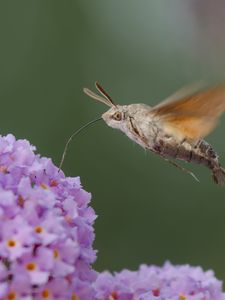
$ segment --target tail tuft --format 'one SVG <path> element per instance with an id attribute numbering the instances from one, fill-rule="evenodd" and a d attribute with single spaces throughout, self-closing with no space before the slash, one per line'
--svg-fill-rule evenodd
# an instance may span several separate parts
<path id="1" fill-rule="evenodd" d="M 222 186 L 225 185 L 225 169 L 221 168 L 223 167 L 218 167 L 216 168 L 215 168 L 211 171 L 213 172 L 212 176 L 215 183 Z"/>

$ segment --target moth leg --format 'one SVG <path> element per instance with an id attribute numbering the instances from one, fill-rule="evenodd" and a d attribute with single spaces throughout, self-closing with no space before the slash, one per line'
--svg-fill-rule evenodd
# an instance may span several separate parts
<path id="1" fill-rule="evenodd" d="M 198 182 L 200 182 L 200 181 L 193 172 L 188 169 L 187 169 L 175 162 L 169 159 L 162 155 L 160 155 L 163 159 L 179 169 L 184 172 L 189 174 L 190 175 Z"/>
<path id="2" fill-rule="evenodd" d="M 194 147 L 195 149 L 199 147 L 200 147 L 200 146 L 202 142 L 201 138 L 200 141 L 199 139 L 196 143 L 195 141 Z"/>

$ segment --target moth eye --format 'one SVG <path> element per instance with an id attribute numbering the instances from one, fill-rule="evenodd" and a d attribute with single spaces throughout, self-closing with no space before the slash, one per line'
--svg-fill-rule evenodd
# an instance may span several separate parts
<path id="1" fill-rule="evenodd" d="M 113 119 L 117 121 L 121 121 L 122 119 L 122 113 L 121 112 L 117 112 L 113 114 L 112 117 Z"/>

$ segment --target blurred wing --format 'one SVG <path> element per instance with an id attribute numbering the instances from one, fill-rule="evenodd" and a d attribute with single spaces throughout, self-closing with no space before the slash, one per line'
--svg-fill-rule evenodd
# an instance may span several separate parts
<path id="1" fill-rule="evenodd" d="M 206 136 L 214 129 L 217 124 L 219 116 L 224 112 L 225 108 L 225 86 L 221 86 L 210 90 L 198 93 L 194 95 L 185 97 L 185 98 L 177 100 L 167 100 L 158 105 L 154 107 L 151 111 L 159 120 L 162 126 L 166 133 L 171 134 L 182 140 L 183 139 L 188 139 L 194 141 L 196 141 Z"/>
<path id="2" fill-rule="evenodd" d="M 183 87 L 174 93 L 163 101 L 158 104 L 155 108 L 160 108 L 158 107 L 164 106 L 172 102 L 179 101 L 182 99 L 189 97 L 190 97 L 200 91 L 206 88 L 206 84 L 202 81 L 199 81 L 184 87 Z"/>

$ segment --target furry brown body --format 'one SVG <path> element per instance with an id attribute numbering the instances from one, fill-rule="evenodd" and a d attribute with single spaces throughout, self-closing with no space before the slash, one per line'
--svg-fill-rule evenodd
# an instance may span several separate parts
<path id="1" fill-rule="evenodd" d="M 163 156 L 176 159 L 183 160 L 189 162 L 200 164 L 212 169 L 219 167 L 218 156 L 211 146 L 207 142 L 203 140 L 199 142 L 196 146 L 193 146 L 187 142 L 184 141 L 182 144 L 172 143 L 170 137 L 169 139 L 165 138 L 166 139 L 158 139 L 153 147 L 153 151 Z"/>
<path id="2" fill-rule="evenodd" d="M 179 144 L 175 143 L 177 142 L 172 138 L 167 137 L 163 139 L 157 137 L 156 142 L 151 150 L 157 154 L 162 155 L 160 156 L 181 160 L 206 166 L 208 168 L 212 171 L 213 178 L 216 183 L 223 185 L 223 180 L 220 179 L 221 176 L 218 177 L 217 175 L 223 175 L 224 172 L 219 163 L 219 157 L 210 144 L 203 140 L 200 141 L 194 146 L 189 143 L 185 141 Z M 219 173 L 222 172 L 222 174 Z"/>

